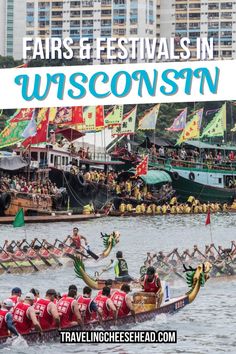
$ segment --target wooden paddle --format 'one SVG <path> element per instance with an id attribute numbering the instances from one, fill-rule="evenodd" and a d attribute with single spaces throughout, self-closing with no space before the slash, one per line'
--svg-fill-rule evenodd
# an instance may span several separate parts
<path id="1" fill-rule="evenodd" d="M 34 270 L 38 272 L 39 270 L 39 268 L 29 259 L 30 258 L 25 255 L 26 259 L 30 264 L 33 268 Z M 21 251 L 22 251 L 19 245 L 17 244 L 19 243 L 15 243 L 15 246 Z"/>
<path id="2" fill-rule="evenodd" d="M 10 262 L 14 262 L 12 263 L 17 264 L 15 265 L 23 271 L 23 268 L 19 265 L 17 263 L 13 258 L 11 255 Z M 0 245 L 0 250 L 1 250 L 6 254 L 9 256 L 9 255 Z"/>
<path id="3" fill-rule="evenodd" d="M 109 270 L 114 261 L 115 260 L 111 259 L 109 264 L 103 269 L 102 270 L 99 274 L 99 272 L 95 272 L 94 276 L 95 276 L 96 279 L 100 279 L 98 278 L 105 272 Z"/>
<path id="4" fill-rule="evenodd" d="M 55 261 L 59 266 L 63 266 L 63 265 L 55 255 L 50 252 L 50 251 L 49 249 L 50 254 Z M 38 239 L 38 241 L 44 249 L 46 249 L 43 244 L 44 243 L 46 242 L 48 245 L 53 247 L 57 249 L 57 248 L 56 246 L 51 244 L 47 241 L 44 239 L 43 238 L 43 242 L 40 242 Z"/>
<path id="5" fill-rule="evenodd" d="M 100 259 L 99 258 L 99 256 L 98 256 L 93 252 L 91 250 L 87 249 L 81 245 L 79 246 L 86 251 L 90 256 L 96 260 Z M 73 239 L 70 235 L 70 239 L 72 240 L 73 243 Z"/>
<path id="6" fill-rule="evenodd" d="M 32 245 L 32 242 L 30 246 L 30 244 L 29 244 L 25 239 L 24 241 L 37 255 L 48 267 L 51 267 L 52 266 L 50 262 L 47 262 L 49 261 L 38 252 L 40 251 L 35 250 L 31 245 Z M 37 240 L 38 242 L 38 239 L 35 239 L 33 242 L 34 245 Z"/>
<path id="7" fill-rule="evenodd" d="M 75 247 L 71 246 L 69 246 L 62 241 L 61 241 L 58 239 L 55 240 L 67 247 L 74 249 L 76 253 L 86 258 L 90 258 L 89 257 L 81 252 L 78 251 L 78 249 L 77 251 Z"/>

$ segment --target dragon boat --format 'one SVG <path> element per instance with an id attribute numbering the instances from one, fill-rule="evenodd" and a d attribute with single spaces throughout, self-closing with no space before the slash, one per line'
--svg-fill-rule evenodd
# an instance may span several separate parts
<path id="1" fill-rule="evenodd" d="M 20 250 L 13 254 L 7 252 L 1 248 L 0 255 L 0 275 L 6 273 L 20 274 L 27 273 L 35 272 L 51 268 L 53 269 L 65 265 L 70 265 L 76 259 L 92 259 L 92 257 L 85 255 L 84 256 L 74 248 L 66 245 L 64 248 L 53 247 L 46 249 L 45 248 L 41 254 L 39 251 L 32 249 L 30 251 L 24 252 L 24 250 Z M 103 239 L 104 249 L 101 254 L 97 257 L 97 261 L 101 260 L 109 256 L 112 250 L 116 245 L 119 241 L 119 237 L 115 231 L 111 234 L 104 234 Z M 88 250 L 88 254 L 92 253 Z"/>
<path id="2" fill-rule="evenodd" d="M 130 324 L 134 326 L 136 323 L 140 323 L 154 319 L 157 316 L 161 314 L 173 314 L 182 309 L 186 306 L 194 301 L 198 294 L 200 289 L 209 278 L 209 274 L 211 269 L 211 265 L 208 261 L 199 265 L 194 269 L 190 267 L 186 272 L 186 278 L 189 289 L 186 294 L 173 298 L 168 301 L 162 303 L 160 307 L 157 307 L 155 302 L 149 300 L 154 298 L 155 294 L 150 293 L 147 297 L 147 293 L 141 292 L 134 294 L 134 299 L 135 318 L 131 315 L 119 318 L 115 321 L 114 319 L 110 319 L 103 322 L 103 329 L 111 329 L 113 326 L 122 327 Z M 54 342 L 60 339 L 60 333 L 57 328 L 50 330 L 44 331 L 40 334 L 39 332 L 32 332 L 23 336 L 27 343 L 31 343 L 34 344 L 38 342 Z M 85 325 L 84 324 L 83 330 L 92 330 L 102 326 L 96 321 Z M 79 325 L 63 329 L 71 331 L 79 331 L 83 329 Z M 7 337 L 0 337 L 0 345 L 2 345 L 8 341 L 13 341 Z"/>

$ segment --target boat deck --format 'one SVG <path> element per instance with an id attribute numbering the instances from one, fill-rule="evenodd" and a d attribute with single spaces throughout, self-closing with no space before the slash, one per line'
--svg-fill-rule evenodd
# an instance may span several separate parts
<path id="1" fill-rule="evenodd" d="M 106 215 L 99 214 L 85 215 L 80 214 L 76 215 L 63 215 L 59 214 L 61 215 L 49 215 L 29 216 L 25 216 L 25 223 L 42 223 L 63 222 L 84 221 L 90 220 L 97 219 L 102 217 Z M 0 217 L 0 224 L 12 224 L 15 218 L 11 216 L 2 216 L 4 217 Z"/>

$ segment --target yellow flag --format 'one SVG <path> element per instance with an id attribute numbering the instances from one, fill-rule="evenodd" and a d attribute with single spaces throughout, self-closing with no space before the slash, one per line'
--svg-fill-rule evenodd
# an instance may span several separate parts
<path id="1" fill-rule="evenodd" d="M 193 139 L 198 139 L 200 136 L 200 130 L 203 113 L 203 109 L 201 109 L 196 112 L 195 113 L 192 119 L 187 124 L 185 128 L 181 134 L 176 144 L 177 145 L 179 145 L 185 141 Z"/>

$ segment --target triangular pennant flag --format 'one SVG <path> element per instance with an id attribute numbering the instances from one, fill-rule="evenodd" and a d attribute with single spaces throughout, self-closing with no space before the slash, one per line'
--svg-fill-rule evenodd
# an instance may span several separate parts
<path id="1" fill-rule="evenodd" d="M 211 223 L 210 216 L 210 210 L 209 208 L 207 215 L 205 223 L 206 226 L 210 224 Z"/>
<path id="2" fill-rule="evenodd" d="M 14 115 L 11 117 L 10 118 L 10 122 L 14 123 L 17 122 L 23 121 L 27 121 L 31 120 L 34 112 L 34 109 L 30 108 L 25 108 L 27 109 L 21 109 L 16 111 Z"/>
<path id="3" fill-rule="evenodd" d="M 48 129 L 49 108 L 41 108 L 38 113 L 37 118 L 37 132 L 35 136 L 27 138 L 27 139 L 22 142 L 22 144 L 25 148 L 26 147 L 29 145 L 38 144 L 47 141 Z"/>
<path id="4" fill-rule="evenodd" d="M 123 105 L 116 105 L 108 112 L 104 119 L 104 126 L 107 127 L 112 127 L 112 126 L 121 124 L 123 116 Z"/>
<path id="5" fill-rule="evenodd" d="M 22 207 L 21 210 L 20 208 L 16 215 L 13 223 L 13 227 L 21 227 L 25 225 L 24 215 L 24 211 Z"/>
<path id="6" fill-rule="evenodd" d="M 25 129 L 22 134 L 22 136 L 25 140 L 26 139 L 30 137 L 35 136 L 37 132 L 37 126 L 35 118 L 36 113 L 36 109 L 35 109 L 32 117 L 30 121 Z"/>
<path id="7" fill-rule="evenodd" d="M 224 104 L 221 108 L 215 115 L 214 117 L 207 126 L 202 133 L 201 137 L 217 137 L 224 136 L 224 133 L 226 129 L 226 104 Z"/>
<path id="8" fill-rule="evenodd" d="M 185 108 L 174 120 L 173 125 L 172 123 L 171 127 L 165 129 L 172 132 L 176 132 L 181 131 L 184 129 L 185 129 L 186 125 L 187 112 L 187 108 Z"/>
<path id="9" fill-rule="evenodd" d="M 161 104 L 157 104 L 150 110 L 144 113 L 144 115 L 139 121 L 138 130 L 155 130 L 156 126 L 157 118 L 159 113 L 160 105 Z"/>
<path id="10" fill-rule="evenodd" d="M 200 109 L 194 113 L 194 115 L 190 122 L 188 122 L 185 128 L 181 134 L 176 144 L 177 145 L 178 145 L 186 141 L 191 139 L 195 139 L 200 137 L 200 130 L 202 119 L 203 113 L 203 109 Z"/>
<path id="11" fill-rule="evenodd" d="M 114 126 L 112 130 L 112 134 L 113 136 L 118 135 L 127 135 L 134 134 L 135 130 L 136 117 L 137 113 L 137 106 L 135 106 L 132 110 L 123 117 L 122 122 L 120 125 L 116 126 Z"/>

